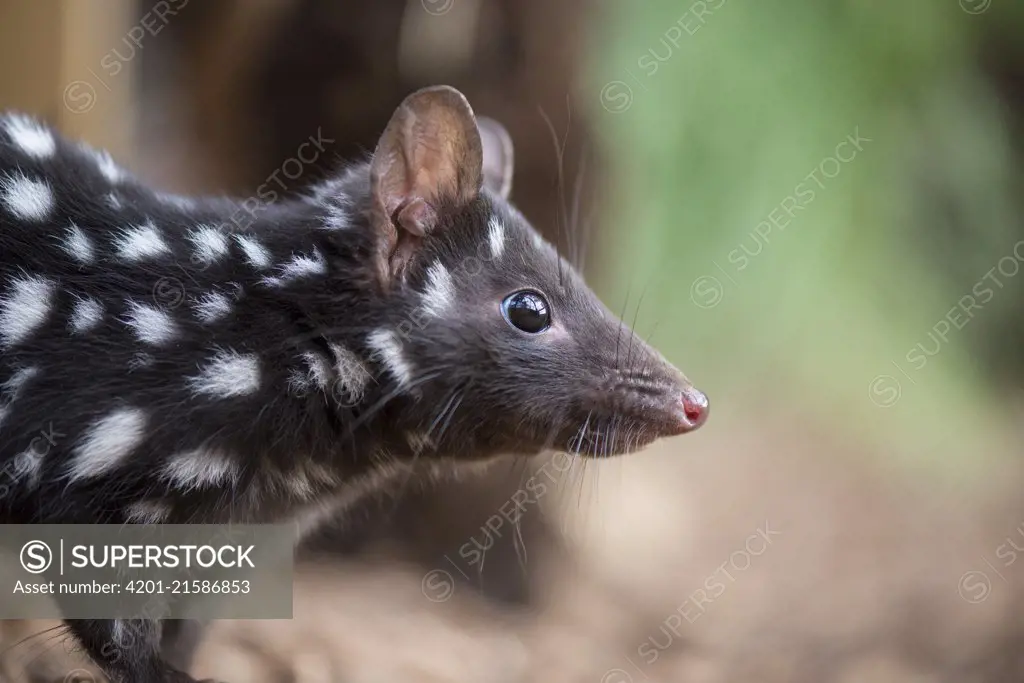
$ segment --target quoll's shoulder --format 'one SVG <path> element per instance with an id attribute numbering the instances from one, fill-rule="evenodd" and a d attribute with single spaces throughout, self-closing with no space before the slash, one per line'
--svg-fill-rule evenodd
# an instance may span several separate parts
<path id="1" fill-rule="evenodd" d="M 37 159 L 44 159 L 53 156 L 56 152 L 58 135 L 48 126 L 34 118 L 19 112 L 5 111 L 0 114 L 0 130 L 4 133 L 0 137 L 0 157 L 5 161 L 14 160 L 22 156 L 26 156 Z"/>
<path id="2" fill-rule="evenodd" d="M 6 235 L 8 240 L 36 242 L 49 233 L 38 228 L 79 225 L 86 230 L 145 218 L 145 212 L 155 201 L 155 195 L 115 161 L 108 152 L 63 137 L 55 130 L 36 118 L 17 112 L 0 113 L 0 210 L 0 237 Z M 26 226 L 34 226 L 34 231 L 24 232 Z"/>
<path id="3" fill-rule="evenodd" d="M 81 181 L 95 175 L 111 183 L 121 182 L 128 179 L 128 175 L 107 152 L 95 149 L 83 143 L 72 142 L 64 138 L 53 128 L 35 117 L 19 112 L 5 111 L 0 114 L 0 164 L 5 174 L 9 174 L 13 169 L 27 167 L 32 170 L 50 175 L 59 175 L 62 170 L 67 171 L 75 169 L 87 171 L 84 175 L 78 174 Z"/>
<path id="4" fill-rule="evenodd" d="M 235 203 L 225 198 L 196 198 L 177 195 L 155 189 L 118 164 L 108 152 L 64 137 L 51 127 L 33 117 L 17 112 L 1 112 L 0 117 L 0 238 L 10 251 L 17 248 L 38 247 L 44 242 L 55 239 L 54 230 L 62 235 L 65 249 L 77 263 L 90 256 L 87 242 L 117 242 L 117 236 L 144 238 L 157 226 L 164 240 L 184 240 L 186 235 L 208 226 L 227 222 Z"/>

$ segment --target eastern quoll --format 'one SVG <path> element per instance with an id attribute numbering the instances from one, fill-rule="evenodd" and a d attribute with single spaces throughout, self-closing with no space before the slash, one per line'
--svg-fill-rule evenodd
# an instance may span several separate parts
<path id="1" fill-rule="evenodd" d="M 231 219 L 243 204 L 224 198 L 184 198 L 152 190 L 114 163 L 108 154 L 69 142 L 29 117 L 11 113 L 0 118 L 0 466 L 7 480 L 0 506 L 2 523 L 251 523 L 316 518 L 318 511 L 336 509 L 418 462 L 455 463 L 556 449 L 591 457 L 615 456 L 699 427 L 708 415 L 708 400 L 659 354 L 635 337 L 590 291 L 579 276 L 507 201 L 511 185 L 512 145 L 500 123 L 476 117 L 460 92 L 445 86 L 419 90 L 399 105 L 368 162 L 353 165 L 299 197 L 264 205 L 246 223 Z M 193 680 L 160 658 L 160 623 L 133 620 L 130 651 L 109 648 L 126 622 L 114 620 L 68 620 L 69 630 L 111 679 L 136 683 Z"/>

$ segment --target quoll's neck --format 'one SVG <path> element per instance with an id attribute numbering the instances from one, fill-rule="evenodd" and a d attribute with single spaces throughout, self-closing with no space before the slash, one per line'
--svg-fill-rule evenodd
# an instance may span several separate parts
<path id="1" fill-rule="evenodd" d="M 251 228 L 255 238 L 264 241 L 277 257 L 283 260 L 261 270 L 241 311 L 252 320 L 279 320 L 290 333 L 282 341 L 294 356 L 293 362 L 281 364 L 288 369 L 285 383 L 294 395 L 328 393 L 336 407 L 358 412 L 387 379 L 387 359 L 381 356 L 375 333 L 398 323 L 405 317 L 400 300 L 392 297 L 382 288 L 373 264 L 376 246 L 368 225 L 367 168 L 361 166 L 316 188 L 311 198 L 285 203 L 259 218 Z"/>
<path id="2" fill-rule="evenodd" d="M 209 445 L 199 457 L 236 459 L 229 492 L 199 489 L 174 491 L 173 518 L 182 521 L 181 510 L 189 510 L 188 521 L 230 519 L 269 521 L 292 518 L 296 510 L 309 511 L 355 499 L 399 469 L 398 461 L 408 461 L 409 444 L 390 430 L 382 404 L 390 386 L 373 354 L 372 333 L 396 315 L 383 299 L 370 264 L 371 243 L 365 222 L 365 169 L 357 169 L 320 187 L 314 196 L 265 206 L 253 214 L 242 203 L 221 209 L 218 229 L 231 236 L 234 259 L 198 264 L 183 297 L 194 306 L 214 291 L 231 293 L 230 315 L 208 328 L 210 336 L 194 342 L 195 351 L 209 355 L 209 349 L 231 349 L 226 365 L 252 357 L 259 367 L 259 388 L 224 413 L 230 399 L 191 423 Z M 225 494 L 231 497 L 231 507 L 224 507 Z M 238 362 L 241 376 L 247 368 Z"/>
<path id="3" fill-rule="evenodd" d="M 365 168 L 358 168 L 317 188 L 311 198 L 269 206 L 252 221 L 239 223 L 237 210 L 225 229 L 233 231 L 255 276 L 242 288 L 235 315 L 241 333 L 254 336 L 267 374 L 268 398 L 250 445 L 261 452 L 265 466 L 252 481 L 273 489 L 277 480 L 286 506 L 336 494 L 347 496 L 353 483 L 361 487 L 400 468 L 427 445 L 393 427 L 390 419 L 401 400 L 389 365 L 389 339 L 381 336 L 381 330 L 398 328 L 404 315 L 383 294 L 372 266 L 373 243 L 367 223 L 368 184 Z M 211 269 L 204 275 L 231 284 L 230 275 Z"/>

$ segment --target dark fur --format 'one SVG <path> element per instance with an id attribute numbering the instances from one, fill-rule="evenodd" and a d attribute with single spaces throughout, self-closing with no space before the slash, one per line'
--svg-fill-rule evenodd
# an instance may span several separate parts
<path id="1" fill-rule="evenodd" d="M 437 230 L 423 241 L 399 282 L 383 288 L 374 260 L 380 241 L 370 216 L 369 165 L 355 166 L 308 197 L 264 206 L 254 220 L 230 199 L 202 199 L 185 208 L 129 178 L 112 186 L 87 150 L 58 138 L 56 154 L 44 159 L 27 157 L 0 132 L 0 181 L 16 172 L 49 182 L 56 202 L 44 222 L 21 221 L 0 205 L 0 297 L 5 296 L 13 278 L 27 274 L 48 277 L 58 285 L 46 322 L 25 341 L 0 350 L 0 385 L 26 366 L 40 370 L 20 391 L 0 429 L 0 466 L 8 465 L 27 450 L 45 446 L 38 478 L 30 483 L 9 475 L 0 505 L 2 523 L 121 523 L 134 521 L 125 511 L 142 500 L 168 505 L 167 522 L 274 521 L 351 494 L 356 482 L 387 464 L 478 460 L 504 453 L 533 454 L 552 448 L 599 456 L 627 452 L 678 430 L 679 393 L 686 380 L 612 316 L 549 244 L 537 246 L 535 232 L 505 200 L 486 190 L 466 205 L 443 205 Z M 71 629 L 93 658 L 117 681 L 191 680 L 162 662 L 158 653 L 159 624 L 135 620 L 127 638 L 112 639 L 113 621 L 69 621 Z M 205 268 L 193 262 L 186 232 L 200 224 L 218 226 L 228 234 L 256 234 L 278 264 L 316 249 L 326 260 L 327 274 L 272 288 L 245 260 L 237 242 L 230 241 L 230 256 Z M 67 466 L 88 425 L 125 404 L 145 409 L 150 417 L 144 441 L 115 470 L 88 480 L 69 480 Z M 330 344 L 341 344 L 362 358 L 374 379 L 360 401 L 351 406 L 333 391 L 290 394 L 287 377 L 305 351 L 331 358 Z M 218 348 L 259 355 L 263 380 L 257 393 L 228 400 L 194 396 L 184 382 Z M 155 475 L 171 454 L 198 447 L 218 447 L 240 459 L 237 486 L 184 490 Z M 528 335 L 510 326 L 499 311 L 503 297 L 524 287 L 540 291 L 549 299 L 554 327 L 542 335 Z M 143 345 L 123 322 L 127 300 L 164 307 L 178 324 L 178 336 L 162 346 Z M 118 230 L 150 222 L 157 227 L 173 253 L 129 265 L 115 254 L 111 240 Z M 366 340 L 378 329 L 396 330 L 415 373 L 412 390 L 401 390 Z M 444 263 L 455 283 L 455 302 L 444 317 L 429 317 L 420 310 L 428 266 Z M 76 294 L 102 301 L 107 312 L 99 328 L 71 336 L 67 326 Z M 94 264 L 81 267 L 60 249 L 57 239 L 71 222 L 81 227 L 97 250 Z M 200 323 L 191 312 L 192 299 L 217 290 L 233 298 L 233 314 L 218 323 Z M 503 256 L 489 259 L 488 222 L 496 216 L 506 228 Z M 324 224 L 341 210 L 351 219 L 344 230 L 324 230 Z M 313 491 L 299 495 L 286 484 L 304 472 Z M 430 434 L 431 447 L 409 442 L 408 433 Z M 120 209 L 109 205 L 111 191 L 120 198 Z M 151 364 L 139 364 L 139 352 L 150 354 Z"/>

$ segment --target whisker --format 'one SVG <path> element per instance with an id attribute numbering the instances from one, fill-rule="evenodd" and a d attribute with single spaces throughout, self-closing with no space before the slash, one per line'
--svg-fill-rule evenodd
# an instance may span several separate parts
<path id="1" fill-rule="evenodd" d="M 436 378 L 443 373 L 439 371 L 425 374 L 411 381 L 409 385 L 397 387 L 373 404 L 352 423 L 348 429 L 350 435 L 360 426 L 364 424 L 373 417 L 389 402 L 395 398 L 424 383 Z"/>
<path id="2" fill-rule="evenodd" d="M 31 666 L 63 642 L 70 633 L 65 625 L 61 624 L 27 636 L 3 651 L 2 655 L 6 655 L 16 647 L 41 636 L 45 636 L 39 643 L 33 643 L 26 653 L 30 657 L 24 658 L 19 657 L 13 660 L 15 668 L 27 674 Z"/>
<path id="3" fill-rule="evenodd" d="M 417 447 L 414 451 L 412 461 L 406 472 L 402 482 L 397 492 L 394 497 L 395 501 L 391 511 L 387 516 L 390 519 L 395 513 L 401 501 L 404 497 L 408 489 L 409 484 L 413 479 L 416 465 L 421 454 L 426 449 Z M 433 421 L 430 428 L 426 434 L 429 439 L 434 428 L 438 422 L 449 409 L 459 392 L 458 386 L 452 392 L 452 397 Z M 461 403 L 463 393 L 458 397 L 458 402 L 452 410 L 452 415 Z M 446 420 L 445 425 L 437 437 L 438 442 L 443 435 L 444 429 L 448 424 Z"/>
<path id="4" fill-rule="evenodd" d="M 583 444 L 583 438 L 589 425 L 590 419 L 592 415 L 593 411 L 589 411 L 586 420 L 578 429 L 575 436 L 569 442 L 570 449 L 572 452 L 572 445 L 575 441 L 576 445 L 574 451 L 571 455 L 578 456 Z"/>
<path id="5" fill-rule="evenodd" d="M 462 391 L 454 405 L 449 412 L 447 417 L 438 435 L 438 441 L 442 438 L 450 423 L 453 416 L 460 406 L 469 387 Z"/>
<path id="6" fill-rule="evenodd" d="M 514 527 L 513 546 L 516 553 L 518 564 L 524 576 L 526 575 L 527 555 L 525 541 L 522 533 L 521 522 L 522 513 L 520 510 L 515 519 Z"/>
<path id="7" fill-rule="evenodd" d="M 629 305 L 629 295 L 633 293 L 633 279 L 631 277 L 626 286 L 626 297 L 622 302 L 622 309 L 619 313 L 619 328 L 615 335 L 615 369 L 621 371 L 622 367 L 619 363 L 619 347 L 622 341 L 622 327 L 623 323 L 622 319 L 626 316 L 626 309 Z"/>
<path id="8" fill-rule="evenodd" d="M 654 335 L 660 324 L 661 320 L 660 318 L 654 321 L 651 331 L 644 340 L 644 343 L 649 346 Z M 640 372 L 644 374 L 649 370 L 654 360 L 646 356 L 640 368 Z"/>
<path id="9" fill-rule="evenodd" d="M 44 659 L 48 655 L 56 648 L 62 644 L 62 641 L 57 634 L 48 639 L 48 643 L 44 650 L 40 652 L 30 659 L 23 663 L 26 670 L 33 664 Z"/>
<path id="10" fill-rule="evenodd" d="M 555 126 L 543 108 L 539 106 L 538 110 L 549 130 L 555 149 L 558 167 L 557 184 L 560 199 L 556 205 L 556 231 L 554 244 L 558 258 L 559 285 L 564 288 L 564 276 L 562 264 L 562 254 L 559 246 L 562 232 L 562 222 L 561 217 L 564 210 L 564 201 L 562 196 L 563 176 L 563 162 L 564 146 L 560 144 Z"/>
<path id="11" fill-rule="evenodd" d="M 516 553 L 518 565 L 524 577 L 526 576 L 526 570 L 527 556 L 525 542 L 522 532 L 522 519 L 527 513 L 528 508 L 520 509 L 517 503 L 516 512 L 517 512 L 514 523 L 514 529 L 513 546 Z M 519 482 L 513 497 L 523 491 L 525 487 L 527 479 L 525 475 L 530 472 L 529 461 L 525 458 L 517 458 L 512 461 L 520 467 L 520 473 Z M 539 497 L 532 502 L 535 504 L 539 503 Z M 534 476 L 531 472 L 530 479 Z"/>
<path id="12" fill-rule="evenodd" d="M 582 466 L 579 480 L 579 484 L 577 498 L 577 509 L 582 511 L 582 495 L 586 477 L 586 470 L 588 462 L 588 458 L 581 458 Z M 599 444 L 601 437 L 601 430 L 600 425 L 596 431 L 596 437 Z"/>
<path id="13" fill-rule="evenodd" d="M 570 474 L 572 474 L 573 470 L 578 463 L 583 459 L 585 469 L 586 458 L 580 458 L 580 452 L 584 444 L 584 440 L 586 437 L 586 433 L 589 427 L 593 411 L 589 411 L 581 430 L 581 434 L 576 448 L 573 454 L 572 464 L 570 467 Z"/>
<path id="14" fill-rule="evenodd" d="M 586 169 L 586 159 L 583 151 L 581 151 L 577 172 L 574 184 L 572 208 L 569 226 L 571 234 L 575 235 L 577 242 L 577 249 L 574 259 L 574 264 L 582 273 L 583 269 L 584 253 L 585 249 L 584 242 L 580 233 L 578 223 L 583 185 L 583 181 Z"/>
<path id="15" fill-rule="evenodd" d="M 420 455 L 423 450 L 418 448 L 413 452 L 413 457 L 406 471 L 402 482 L 397 491 L 393 496 L 392 505 L 390 511 L 383 517 L 389 522 L 393 519 L 406 493 L 409 484 L 413 479 L 413 474 Z"/>
<path id="16" fill-rule="evenodd" d="M 495 542 L 491 536 L 491 532 L 489 528 L 485 532 L 487 538 L 490 543 L 482 548 L 481 549 L 480 559 L 477 571 L 477 576 L 479 584 L 479 588 L 483 588 L 484 581 L 483 574 L 486 557 L 486 554 L 489 549 Z"/>
<path id="17" fill-rule="evenodd" d="M 604 458 L 610 457 L 610 453 L 614 451 L 615 448 L 616 438 L 618 431 L 618 427 L 621 423 L 621 416 L 616 415 L 609 426 L 609 433 L 604 454 Z"/>
<path id="18" fill-rule="evenodd" d="M 586 272 L 586 265 L 590 249 L 590 244 L 593 233 L 593 226 L 595 222 L 594 216 L 598 211 L 598 207 L 595 202 L 591 201 L 591 205 L 587 212 L 586 217 L 582 224 L 582 229 L 581 234 L 585 247 L 583 253 L 583 258 L 578 267 L 581 272 Z"/>
<path id="19" fill-rule="evenodd" d="M 649 345 L 657 329 L 660 324 L 661 318 L 655 321 L 652 327 L 651 331 L 644 340 L 645 343 Z"/>
<path id="20" fill-rule="evenodd" d="M 566 105 L 567 117 L 565 135 L 562 141 L 559 181 L 559 191 L 562 207 L 563 225 L 565 226 L 567 245 L 570 251 L 570 263 L 578 266 L 579 252 L 578 235 L 575 230 L 575 216 L 570 220 L 570 212 L 567 205 L 565 195 L 564 159 L 572 124 L 572 109 L 570 97 L 567 93 L 566 98 Z"/>
<path id="21" fill-rule="evenodd" d="M 450 397 L 447 402 L 432 422 L 426 434 L 428 438 L 432 435 L 433 431 L 441 420 L 444 417 L 452 403 L 455 399 L 459 392 L 459 387 L 457 386 L 450 391 Z"/>
<path id="22" fill-rule="evenodd" d="M 642 291 L 636 307 L 630 329 L 630 344 L 629 349 L 627 352 L 627 357 L 626 364 L 629 368 L 632 351 L 633 342 L 635 337 L 635 329 L 640 309 L 649 286 L 649 281 Z"/>
<path id="23" fill-rule="evenodd" d="M 49 634 L 54 631 L 59 630 L 63 630 L 67 631 L 68 627 L 64 624 L 59 624 L 54 626 L 28 635 L 0 651 L 0 658 L 6 656 L 9 652 L 33 639 Z"/>

